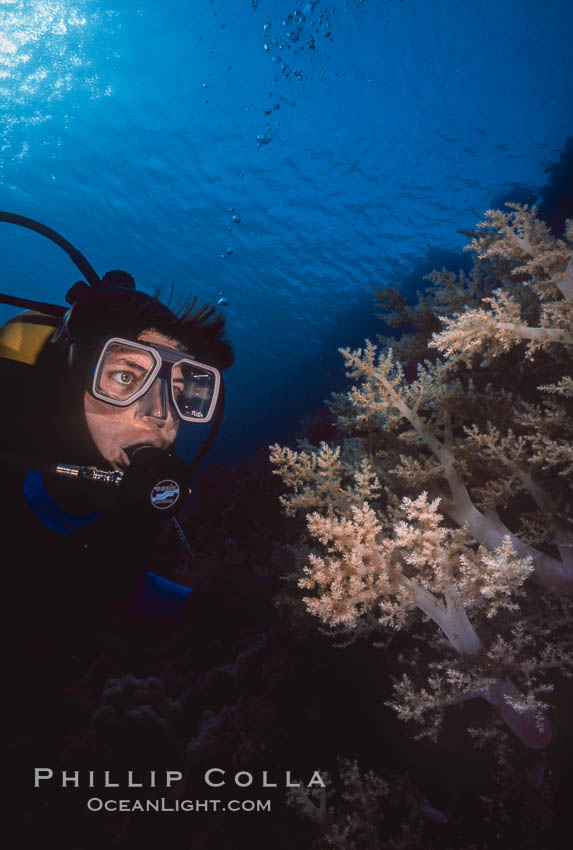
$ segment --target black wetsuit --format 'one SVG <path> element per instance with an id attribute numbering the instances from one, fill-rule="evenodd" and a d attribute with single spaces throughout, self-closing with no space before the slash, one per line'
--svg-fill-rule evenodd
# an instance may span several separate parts
<path id="1" fill-rule="evenodd" d="M 74 406 L 40 368 L 0 359 L 0 387 L 8 402 L 1 426 L 3 479 L 0 491 L 0 518 L 4 590 L 2 594 L 2 629 L 5 641 L 14 641 L 31 649 L 39 643 L 80 641 L 115 619 L 153 620 L 182 614 L 172 604 L 177 596 L 162 588 L 148 576 L 150 553 L 164 521 L 160 514 L 155 518 L 137 507 L 117 507 L 115 496 L 98 488 L 96 484 L 62 480 L 31 467 L 57 463 L 102 464 L 88 437 L 83 415 L 73 415 Z M 179 593 L 179 610 L 185 593 Z M 151 596 L 157 596 L 154 612 Z M 66 417 L 66 402 L 72 412 Z"/>

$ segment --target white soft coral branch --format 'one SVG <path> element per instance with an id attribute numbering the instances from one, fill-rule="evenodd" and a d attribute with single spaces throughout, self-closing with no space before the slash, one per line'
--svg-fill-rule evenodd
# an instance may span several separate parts
<path id="1" fill-rule="evenodd" d="M 557 509 L 549 493 L 534 480 L 531 474 L 524 468 L 521 455 L 526 443 L 524 438 L 518 439 L 511 430 L 504 439 L 498 429 L 490 423 L 485 433 L 480 432 L 476 426 L 465 428 L 469 445 L 476 447 L 482 456 L 497 461 L 510 471 L 513 476 L 520 481 L 524 489 L 531 497 L 547 523 L 547 530 L 551 535 L 561 557 L 561 570 L 563 574 L 573 576 L 573 534 L 560 527 L 557 517 Z M 512 449 L 517 451 L 519 459 L 512 458 L 509 453 Z"/>
<path id="2" fill-rule="evenodd" d="M 484 222 L 480 223 L 475 237 L 465 249 L 475 253 L 480 260 L 510 262 L 510 272 L 504 288 L 497 289 L 491 297 L 483 298 L 478 309 L 466 308 L 451 315 L 439 317 L 445 327 L 442 332 L 434 334 L 430 346 L 436 348 L 451 359 L 460 359 L 469 364 L 477 351 L 484 350 L 483 364 L 487 365 L 495 357 L 522 341 L 528 341 L 527 355 L 531 356 L 538 348 L 545 348 L 551 343 L 573 345 L 573 253 L 569 236 L 569 244 L 554 238 L 544 223 L 537 218 L 536 208 L 529 209 L 516 204 L 508 204 L 512 211 L 508 213 L 488 210 Z M 524 287 L 539 301 L 541 327 L 532 327 L 522 322 L 520 305 L 515 295 L 523 301 Z M 517 275 L 526 277 L 521 284 L 517 284 Z M 505 273 L 500 269 L 502 280 Z"/>
<path id="3" fill-rule="evenodd" d="M 383 625 L 402 628 L 411 609 L 417 608 L 438 626 L 456 653 L 469 660 L 485 656 L 486 649 L 468 615 L 468 608 L 482 609 L 489 617 L 502 607 L 514 608 L 511 597 L 531 572 L 531 562 L 517 559 L 508 540 L 492 554 L 481 547 L 476 551 L 467 543 L 462 532 L 443 527 L 437 508 L 439 499 L 429 502 L 424 492 L 415 500 L 404 498 L 399 509 L 404 518 L 395 524 L 392 537 L 383 536 L 382 526 L 371 506 L 353 507 L 350 517 L 343 519 L 313 514 L 308 517 L 308 529 L 328 549 L 324 556 L 312 555 L 299 584 L 316 595 L 303 598 L 308 610 L 329 625 L 357 629 L 374 610 Z M 539 722 L 533 714 L 518 707 L 525 697 L 509 679 L 489 676 L 476 681 L 475 689 L 463 698 L 481 697 L 487 700 L 520 738 L 530 747 L 544 747 L 551 734 L 548 721 Z"/>
<path id="4" fill-rule="evenodd" d="M 531 355 L 538 349 L 552 343 L 567 345 L 573 345 L 573 331 L 566 327 L 531 327 L 521 323 L 521 309 L 515 298 L 500 289 L 494 292 L 491 297 L 483 298 L 483 303 L 491 305 L 489 310 L 483 308 L 469 309 L 452 317 L 443 316 L 439 317 L 444 327 L 442 331 L 433 335 L 428 347 L 439 349 L 441 353 L 452 360 L 460 359 L 470 365 L 475 354 L 485 349 L 481 365 L 487 365 L 497 356 L 526 340 L 531 344 L 527 353 Z M 568 317 L 565 310 L 557 310 L 558 317 L 566 321 Z M 549 326 L 550 313 L 548 305 L 546 320 Z M 556 305 L 552 304 L 552 312 L 556 311 Z"/>
<path id="5" fill-rule="evenodd" d="M 371 415 L 373 411 L 394 408 L 407 420 L 420 439 L 438 460 L 444 477 L 448 484 L 451 498 L 442 501 L 442 508 L 448 516 L 461 526 L 468 524 L 476 541 L 493 550 L 503 545 L 504 540 L 508 536 L 518 556 L 522 558 L 531 557 L 535 570 L 534 577 L 541 585 L 558 594 L 570 594 L 573 587 L 573 564 L 553 557 L 525 543 L 504 524 L 495 510 L 491 508 L 482 513 L 475 506 L 461 476 L 456 469 L 452 451 L 435 436 L 427 422 L 418 415 L 404 399 L 405 389 L 402 384 L 402 372 L 394 373 L 392 351 L 382 352 L 376 362 L 376 347 L 367 340 L 365 349 L 352 352 L 347 349 L 342 349 L 350 377 L 365 381 L 362 385 L 351 390 L 349 397 L 357 409 L 357 417 Z"/>

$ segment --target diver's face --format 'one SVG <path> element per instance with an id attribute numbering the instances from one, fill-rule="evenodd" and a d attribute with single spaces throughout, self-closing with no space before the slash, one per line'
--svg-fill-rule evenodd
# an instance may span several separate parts
<path id="1" fill-rule="evenodd" d="M 144 444 L 166 450 L 174 443 L 180 423 L 170 402 L 166 411 L 161 398 L 161 381 L 157 379 L 146 394 L 129 406 L 121 407 L 96 399 L 86 391 L 84 395 L 84 412 L 90 434 L 101 455 L 116 469 L 125 469 L 130 462 L 125 449 L 133 445 Z M 174 348 L 181 348 L 178 342 L 158 331 L 150 329 L 142 332 L 137 339 L 142 342 L 150 342 Z M 133 365 L 131 373 L 119 360 L 117 371 L 110 371 L 109 381 L 126 382 L 137 379 L 137 364 Z M 178 376 L 174 375 L 175 382 Z"/>

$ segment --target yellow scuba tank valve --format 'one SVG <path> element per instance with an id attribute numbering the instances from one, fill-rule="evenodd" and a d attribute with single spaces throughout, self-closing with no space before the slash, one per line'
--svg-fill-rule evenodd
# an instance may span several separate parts
<path id="1" fill-rule="evenodd" d="M 47 315 L 36 311 L 25 311 L 10 319 L 0 330 L 0 357 L 31 365 L 35 365 L 42 350 L 58 326 L 59 321 L 56 317 Z"/>

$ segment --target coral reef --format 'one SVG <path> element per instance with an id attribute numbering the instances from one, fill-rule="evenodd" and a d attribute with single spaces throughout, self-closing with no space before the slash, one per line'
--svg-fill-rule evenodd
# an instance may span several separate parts
<path id="1" fill-rule="evenodd" d="M 554 238 L 532 209 L 508 203 L 508 212 L 488 211 L 467 246 L 475 258 L 471 274 L 432 273 L 431 285 L 414 308 L 387 291 L 378 298 L 392 306 L 391 325 L 410 324 L 410 334 L 398 342 L 382 339 L 380 348 L 368 341 L 360 350 L 341 349 L 353 385 L 347 394 L 334 395 L 329 407 L 339 434 L 338 446 L 301 444 L 297 451 L 274 445 L 270 459 L 290 492 L 281 497 L 288 515 L 306 514 L 308 533 L 315 546 L 299 579 L 300 587 L 313 593 L 304 600 L 308 610 L 328 625 L 345 631 L 412 628 L 412 611 L 417 608 L 441 630 L 429 639 L 441 660 L 433 660 L 426 689 L 416 691 L 407 675 L 397 686 L 393 705 L 402 717 L 427 722 L 426 711 L 476 696 L 484 697 L 529 747 L 540 748 L 550 740 L 546 695 L 553 689 L 548 670 L 570 675 L 572 648 L 566 624 L 572 619 L 569 598 L 573 591 L 573 416 L 572 372 L 573 316 L 573 222 L 567 224 L 564 240 Z"/>
<path id="2" fill-rule="evenodd" d="M 317 850 L 331 848 L 338 850 L 413 850 L 428 847 L 432 841 L 425 826 L 429 823 L 447 825 L 448 818 L 419 793 L 407 775 L 391 777 L 387 782 L 371 771 L 361 771 L 357 761 L 339 758 L 335 777 L 329 777 L 326 772 L 322 772 L 328 788 L 316 789 L 302 788 L 288 792 L 288 803 L 316 825 L 318 835 L 312 845 Z"/>

